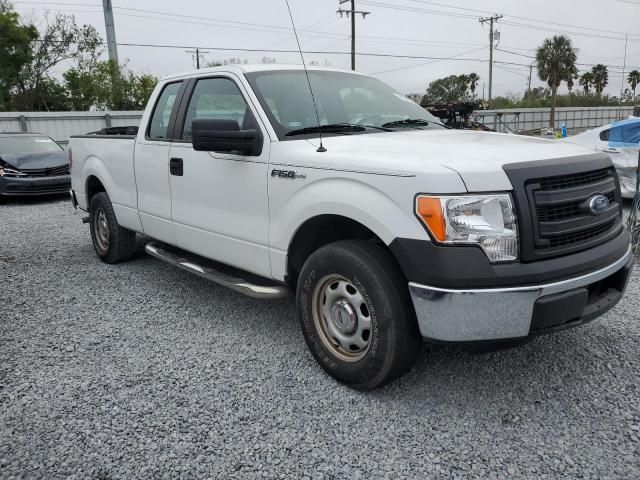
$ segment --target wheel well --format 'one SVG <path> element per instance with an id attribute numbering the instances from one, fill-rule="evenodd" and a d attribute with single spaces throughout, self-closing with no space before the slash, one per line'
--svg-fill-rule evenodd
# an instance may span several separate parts
<path id="1" fill-rule="evenodd" d="M 354 239 L 367 240 L 387 248 L 384 242 L 372 231 L 360 223 L 349 218 L 337 215 L 320 215 L 307 220 L 296 232 L 289 246 L 287 258 L 287 270 L 286 281 L 291 285 L 295 285 L 303 264 L 312 253 L 323 246 L 337 241 Z"/>
<path id="2" fill-rule="evenodd" d="M 106 190 L 98 178 L 94 176 L 90 176 L 87 180 L 86 187 L 86 191 L 87 205 L 89 205 L 93 196 L 99 192 L 106 192 Z"/>

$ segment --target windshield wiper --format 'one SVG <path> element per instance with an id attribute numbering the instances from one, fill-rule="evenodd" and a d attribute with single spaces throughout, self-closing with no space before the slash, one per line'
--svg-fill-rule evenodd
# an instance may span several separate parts
<path id="1" fill-rule="evenodd" d="M 285 136 L 290 136 L 307 134 L 320 132 L 335 133 L 343 133 L 347 134 L 351 132 L 359 132 L 364 131 L 369 128 L 385 131 L 392 131 L 392 130 L 383 126 L 377 126 L 362 124 L 340 123 L 331 124 L 318 126 L 308 127 L 287 132 Z"/>
<path id="2" fill-rule="evenodd" d="M 428 125 L 432 124 L 436 125 L 438 123 L 420 119 L 407 119 L 403 120 L 394 121 L 382 124 L 382 127 L 388 127 L 409 126 L 413 126 Z"/>
<path id="3" fill-rule="evenodd" d="M 365 130 L 364 126 L 352 124 L 344 123 L 338 123 L 334 124 L 321 125 L 292 130 L 286 133 L 286 136 L 290 136 L 299 135 L 309 134 L 321 132 L 336 133 L 344 133 L 364 131 Z"/>

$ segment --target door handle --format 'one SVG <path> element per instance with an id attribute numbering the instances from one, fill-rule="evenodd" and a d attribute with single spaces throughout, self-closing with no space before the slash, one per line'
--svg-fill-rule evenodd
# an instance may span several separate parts
<path id="1" fill-rule="evenodd" d="M 183 176 L 183 159 L 174 157 L 175 158 L 171 158 L 169 162 L 169 166 L 170 174 L 176 176 Z"/>
<path id="2" fill-rule="evenodd" d="M 608 148 L 604 150 L 604 152 L 609 153 L 620 153 L 620 150 L 616 148 Z"/>

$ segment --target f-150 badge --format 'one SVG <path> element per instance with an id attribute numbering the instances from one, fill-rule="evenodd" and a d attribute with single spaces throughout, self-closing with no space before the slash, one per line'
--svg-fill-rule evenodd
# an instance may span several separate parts
<path id="1" fill-rule="evenodd" d="M 275 177 L 292 179 L 299 178 L 306 178 L 306 174 L 297 174 L 295 170 L 287 170 L 273 169 L 271 173 L 271 177 Z"/>

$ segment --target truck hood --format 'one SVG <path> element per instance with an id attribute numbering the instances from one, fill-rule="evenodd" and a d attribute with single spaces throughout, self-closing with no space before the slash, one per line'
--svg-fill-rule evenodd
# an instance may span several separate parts
<path id="1" fill-rule="evenodd" d="M 328 152 L 314 156 L 314 163 L 321 162 L 334 169 L 336 165 L 352 170 L 373 171 L 389 175 L 426 174 L 443 167 L 458 172 L 469 191 L 511 190 L 511 185 L 502 167 L 507 164 L 530 161 L 581 156 L 594 152 L 581 146 L 550 140 L 526 136 L 466 130 L 415 130 L 326 137 L 323 142 Z M 317 145 L 317 138 L 311 142 Z"/>
<path id="2" fill-rule="evenodd" d="M 35 153 L 13 154 L 0 154 L 0 161 L 2 161 L 8 165 L 19 170 L 22 169 L 42 169 L 59 167 L 68 164 L 68 154 L 63 151 L 58 152 L 47 152 Z"/>

